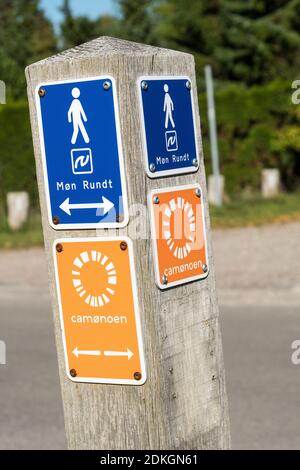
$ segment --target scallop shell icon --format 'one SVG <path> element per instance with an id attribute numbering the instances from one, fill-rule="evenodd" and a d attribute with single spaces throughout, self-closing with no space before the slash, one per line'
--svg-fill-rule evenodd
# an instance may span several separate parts
<path id="1" fill-rule="evenodd" d="M 73 285 L 81 299 L 91 307 L 98 308 L 110 303 L 111 297 L 115 295 L 115 290 L 117 283 L 117 272 L 114 264 L 106 255 L 101 253 L 102 252 L 92 250 L 83 252 L 77 257 L 73 261 L 72 279 Z"/>

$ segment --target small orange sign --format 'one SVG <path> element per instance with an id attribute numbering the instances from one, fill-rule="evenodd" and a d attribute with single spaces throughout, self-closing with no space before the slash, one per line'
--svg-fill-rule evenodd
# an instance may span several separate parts
<path id="1" fill-rule="evenodd" d="M 60 309 L 61 324 L 63 336 L 67 374 L 71 381 L 134 385 L 142 385 L 146 378 L 134 267 L 132 241 L 126 237 L 111 238 L 63 239 L 54 242 L 54 255 L 56 271 L 56 279 Z"/>
<path id="2" fill-rule="evenodd" d="M 205 223 L 201 187 L 197 185 L 189 185 L 169 188 L 152 191 L 149 197 L 149 202 L 151 214 L 151 223 L 155 262 L 156 282 L 160 289 L 164 289 L 207 277 L 209 271 L 208 262 Z"/>

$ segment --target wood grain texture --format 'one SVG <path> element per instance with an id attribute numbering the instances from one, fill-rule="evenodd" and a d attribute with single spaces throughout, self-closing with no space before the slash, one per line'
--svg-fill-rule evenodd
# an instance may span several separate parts
<path id="1" fill-rule="evenodd" d="M 29 66 L 26 70 L 32 129 L 44 233 L 49 270 L 49 278 L 67 436 L 70 449 L 227 449 L 230 445 L 229 423 L 222 348 L 212 252 L 204 166 L 198 109 L 194 61 L 192 55 L 104 37 Z M 40 82 L 91 77 L 110 73 L 116 80 L 118 96 L 129 205 L 146 203 L 149 190 L 170 186 L 200 182 L 203 189 L 208 236 L 208 247 L 211 271 L 207 279 L 163 292 L 155 287 L 153 256 L 150 235 L 149 218 L 144 222 L 149 238 L 134 241 L 135 260 L 148 380 L 144 386 L 121 386 L 82 384 L 74 384 L 66 378 L 51 247 L 54 240 L 61 237 L 86 237 L 115 235 L 115 230 L 95 230 L 55 232 L 48 224 L 41 155 L 34 95 L 35 86 Z M 136 81 L 141 75 L 189 75 L 192 81 L 198 131 L 200 168 L 196 174 L 150 180 L 144 172 L 141 134 Z M 128 227 L 119 231 L 120 235 L 132 235 L 134 228 L 132 220 Z"/>

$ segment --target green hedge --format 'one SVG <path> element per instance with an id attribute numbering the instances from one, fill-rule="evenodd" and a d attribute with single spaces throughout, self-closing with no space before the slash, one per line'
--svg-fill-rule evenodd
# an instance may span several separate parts
<path id="1" fill-rule="evenodd" d="M 291 100 L 291 82 L 276 81 L 264 86 L 246 88 L 242 85 L 230 85 L 223 89 L 217 88 L 216 93 L 216 111 L 217 115 L 221 169 L 226 178 L 226 189 L 229 194 L 236 194 L 246 189 L 256 191 L 260 189 L 261 173 L 262 168 L 278 167 L 281 171 L 284 187 L 288 190 L 293 190 L 299 184 L 300 176 L 300 106 L 295 106 Z M 211 170 L 211 163 L 209 143 L 208 138 L 206 97 L 203 93 L 200 97 L 200 107 L 202 123 L 204 149 L 208 174 Z"/>
<path id="2" fill-rule="evenodd" d="M 216 101 L 221 169 L 226 178 L 226 191 L 231 195 L 240 193 L 246 189 L 256 191 L 260 189 L 260 177 L 262 168 L 271 167 L 278 167 L 282 173 L 284 186 L 289 190 L 295 189 L 300 180 L 300 106 L 293 105 L 291 101 L 291 83 L 275 81 L 265 86 L 246 88 L 241 85 L 231 85 L 216 89 Z M 0 105 L 0 203 L 2 207 L 8 191 L 24 190 L 29 192 L 32 205 L 37 207 L 38 203 L 35 169 L 27 102 Z M 199 98 L 202 123 L 203 139 L 207 173 L 211 172 L 211 161 L 208 137 L 206 96 L 202 93 Z"/>
<path id="3" fill-rule="evenodd" d="M 35 168 L 30 127 L 28 106 L 26 102 L 21 102 L 4 105 L 0 105 L 0 198 L 1 206 L 3 207 L 7 192 L 12 191 L 26 191 L 30 194 L 31 205 L 37 206 L 37 189 Z"/>

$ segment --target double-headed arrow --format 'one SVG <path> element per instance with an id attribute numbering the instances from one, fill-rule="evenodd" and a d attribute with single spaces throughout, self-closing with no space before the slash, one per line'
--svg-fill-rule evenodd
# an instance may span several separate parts
<path id="1" fill-rule="evenodd" d="M 102 196 L 102 203 L 87 203 L 71 204 L 70 202 L 70 198 L 68 198 L 60 205 L 60 209 L 66 213 L 70 216 L 71 214 L 71 210 L 88 209 L 102 209 L 103 211 L 103 215 L 107 214 L 114 206 L 114 203 L 113 203 L 106 198 Z"/>
<path id="2" fill-rule="evenodd" d="M 132 351 L 128 348 L 127 347 L 127 351 L 105 351 L 104 350 L 103 355 L 107 357 L 127 357 L 129 361 L 133 356 L 134 355 Z M 72 352 L 77 358 L 80 356 L 101 356 L 101 351 L 95 350 L 79 350 L 77 346 Z"/>

